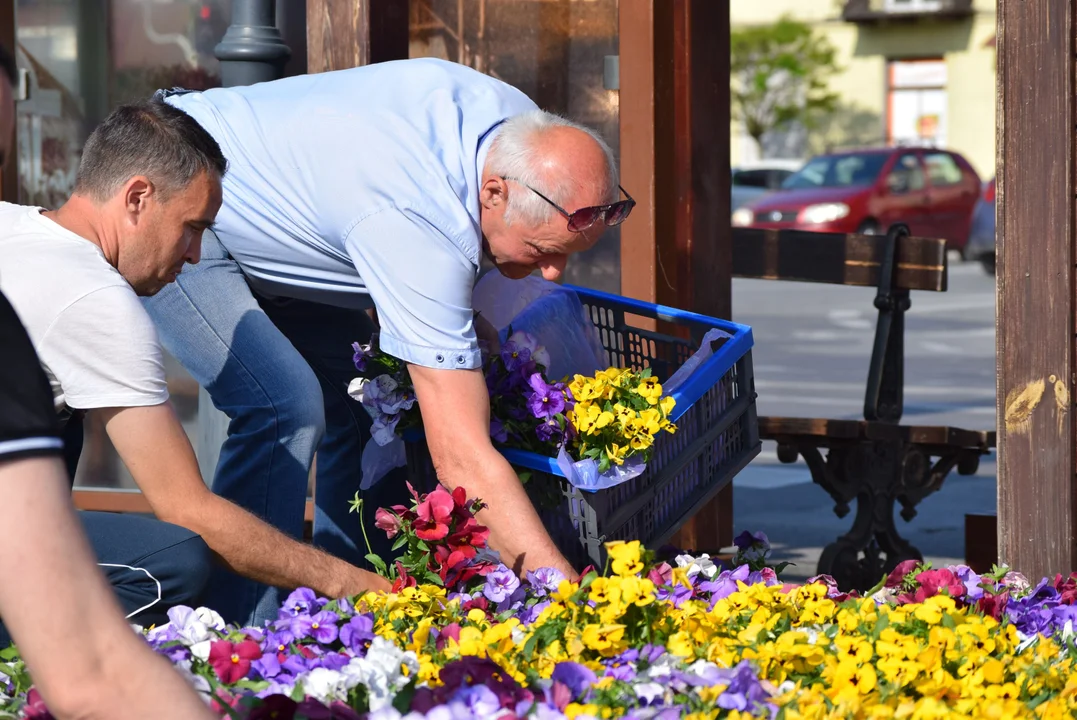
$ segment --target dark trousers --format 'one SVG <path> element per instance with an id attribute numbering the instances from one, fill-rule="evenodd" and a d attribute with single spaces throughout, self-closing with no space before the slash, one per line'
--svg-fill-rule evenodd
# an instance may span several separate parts
<path id="1" fill-rule="evenodd" d="M 144 516 L 98 512 L 79 512 L 79 518 L 102 571 L 111 585 L 128 620 L 143 626 L 168 622 L 167 610 L 176 605 L 197 606 L 206 585 L 212 560 L 210 550 L 200 536 L 182 527 Z M 74 417 L 65 428 L 65 459 L 72 479 L 81 447 L 82 427 L 80 418 Z M 0 624 L 0 647 L 6 647 L 11 641 Z"/>

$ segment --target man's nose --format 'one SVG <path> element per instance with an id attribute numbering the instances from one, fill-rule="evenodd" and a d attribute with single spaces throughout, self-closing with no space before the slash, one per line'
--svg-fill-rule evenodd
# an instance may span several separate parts
<path id="1" fill-rule="evenodd" d="M 192 264 L 197 264 L 200 260 L 202 239 L 202 235 L 198 234 L 193 240 L 188 247 L 188 250 L 184 257 L 185 262 Z"/>
<path id="2" fill-rule="evenodd" d="M 561 255 L 560 257 L 552 258 L 543 261 L 540 268 L 543 278 L 549 281 L 555 281 L 559 279 L 563 273 L 567 262 L 567 257 Z"/>

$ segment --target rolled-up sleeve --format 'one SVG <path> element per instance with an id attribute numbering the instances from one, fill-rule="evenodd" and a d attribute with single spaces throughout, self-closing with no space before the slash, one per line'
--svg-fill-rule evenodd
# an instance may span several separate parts
<path id="1" fill-rule="evenodd" d="M 369 215 L 355 224 L 348 233 L 345 246 L 377 309 L 380 327 L 379 340 L 382 350 L 405 361 L 425 367 L 447 369 L 473 369 L 481 366 L 481 357 L 473 325 L 472 294 L 477 268 L 460 246 L 427 220 L 414 213 L 391 208 Z"/>

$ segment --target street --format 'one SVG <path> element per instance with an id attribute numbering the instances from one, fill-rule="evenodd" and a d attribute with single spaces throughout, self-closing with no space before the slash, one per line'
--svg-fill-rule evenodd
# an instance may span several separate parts
<path id="1" fill-rule="evenodd" d="M 866 381 L 877 314 L 873 306 L 875 289 L 738 279 L 733 282 L 733 319 L 752 326 L 755 340 L 754 361 L 759 415 L 768 416 L 862 419 Z M 904 424 L 943 425 L 979 430 L 995 428 L 994 278 L 985 274 L 978 263 L 963 263 L 951 256 L 947 293 L 914 292 L 906 319 Z M 760 456 L 734 480 L 735 530 L 766 531 L 774 547 L 774 560 L 796 562 L 784 575 L 793 580 L 812 576 L 821 548 L 850 527 L 855 509 L 843 520 L 832 513 L 833 503 L 824 490 L 814 485 L 802 460 L 794 465 L 779 464 L 774 443 L 765 442 Z M 925 499 L 912 523 L 897 519 L 898 531 L 935 564 L 963 561 L 965 513 L 994 513 L 996 505 L 994 454 L 983 459 L 977 476 L 950 475 L 941 491 Z"/>

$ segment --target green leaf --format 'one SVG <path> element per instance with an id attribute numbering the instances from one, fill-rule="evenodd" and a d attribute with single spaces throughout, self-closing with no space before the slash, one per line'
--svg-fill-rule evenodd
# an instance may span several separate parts
<path id="1" fill-rule="evenodd" d="M 420 540 L 416 543 L 416 547 L 423 552 L 427 554 L 430 550 L 429 547 L 425 541 Z"/>
<path id="2" fill-rule="evenodd" d="M 884 629 L 885 630 L 889 625 L 890 621 L 889 615 L 881 615 L 877 620 L 874 628 L 872 632 L 874 640 L 878 638 Z"/>
<path id="3" fill-rule="evenodd" d="M 392 701 L 393 708 L 402 714 L 407 714 L 411 708 L 411 703 L 416 691 L 416 685 L 417 677 L 412 677 L 404 688 L 397 692 Z"/>
<path id="4" fill-rule="evenodd" d="M 952 616 L 945 612 L 942 616 L 941 622 L 944 627 L 951 629 L 956 629 L 956 623 Z"/>
<path id="5" fill-rule="evenodd" d="M 524 645 L 522 649 L 522 653 L 525 659 L 529 661 L 533 658 L 535 648 L 536 648 L 539 638 L 538 632 L 534 632 Z"/>
<path id="6" fill-rule="evenodd" d="M 374 553 L 369 553 L 364 558 L 374 566 L 379 575 L 386 577 L 388 576 L 388 572 L 386 563 L 381 557 Z"/>
<path id="7" fill-rule="evenodd" d="M 397 538 L 392 547 L 393 552 L 394 551 L 398 550 L 408 543 L 408 536 L 402 534 Z"/>
<path id="8" fill-rule="evenodd" d="M 423 577 L 430 583 L 443 588 L 444 584 L 440 576 L 433 572 L 428 570 L 423 572 Z"/>

